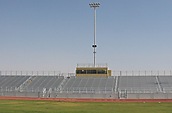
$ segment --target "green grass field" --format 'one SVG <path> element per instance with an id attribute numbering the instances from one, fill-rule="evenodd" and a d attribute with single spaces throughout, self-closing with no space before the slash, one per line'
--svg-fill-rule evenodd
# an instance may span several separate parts
<path id="1" fill-rule="evenodd" d="M 16 100 L 0 100 L 0 113 L 172 113 L 172 103 L 93 103 L 89 103 L 71 102 L 64 102 L 46 101 L 34 101 Z"/>

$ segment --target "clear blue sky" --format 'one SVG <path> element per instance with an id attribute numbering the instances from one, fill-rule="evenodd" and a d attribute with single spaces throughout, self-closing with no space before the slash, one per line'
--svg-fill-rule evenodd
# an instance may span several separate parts
<path id="1" fill-rule="evenodd" d="M 93 50 L 91 46 L 93 43 L 93 9 L 90 8 L 88 4 L 92 2 L 100 2 L 101 6 L 97 10 L 97 63 L 108 63 L 110 69 L 114 70 L 168 70 L 172 69 L 172 0 L 96 0 L 98 1 L 90 0 L 0 0 L 0 70 L 34 70 L 43 71 L 41 70 L 49 71 L 54 70 L 64 72 L 74 72 L 77 63 L 93 63 Z"/>

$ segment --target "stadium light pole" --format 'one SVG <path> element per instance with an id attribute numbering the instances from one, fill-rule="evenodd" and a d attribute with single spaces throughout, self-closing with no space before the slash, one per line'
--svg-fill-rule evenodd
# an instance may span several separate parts
<path id="1" fill-rule="evenodd" d="M 96 7 L 97 9 L 100 5 L 100 3 L 90 3 L 89 6 L 94 9 L 94 44 L 92 45 L 93 49 L 93 56 L 94 54 L 93 62 L 95 68 L 96 65 L 96 46 L 97 48 L 96 41 Z"/>

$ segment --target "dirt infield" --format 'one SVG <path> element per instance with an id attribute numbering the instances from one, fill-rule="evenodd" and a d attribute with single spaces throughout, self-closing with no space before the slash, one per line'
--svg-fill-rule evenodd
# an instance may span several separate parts
<path id="1" fill-rule="evenodd" d="M 172 102 L 172 99 L 99 99 L 83 98 L 40 98 L 24 97 L 14 97 L 0 96 L 0 100 L 44 100 L 51 101 L 66 102 Z"/>

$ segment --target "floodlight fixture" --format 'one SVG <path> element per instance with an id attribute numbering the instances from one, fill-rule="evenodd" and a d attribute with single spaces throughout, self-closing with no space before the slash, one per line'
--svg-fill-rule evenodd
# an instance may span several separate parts
<path id="1" fill-rule="evenodd" d="M 91 3 L 89 4 L 92 9 L 92 7 L 95 8 L 100 6 L 100 3 Z"/>

